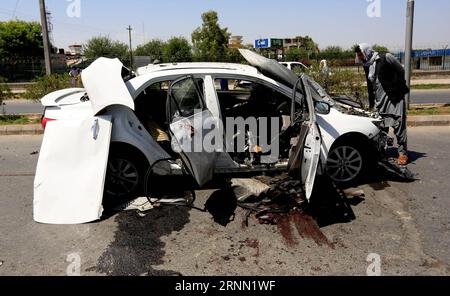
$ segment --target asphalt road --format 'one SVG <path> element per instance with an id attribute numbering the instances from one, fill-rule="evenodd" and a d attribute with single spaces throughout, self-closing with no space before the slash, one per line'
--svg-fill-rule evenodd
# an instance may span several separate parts
<path id="1" fill-rule="evenodd" d="M 413 90 L 411 96 L 411 103 L 414 104 L 450 104 L 450 90 Z"/>
<path id="2" fill-rule="evenodd" d="M 315 192 L 311 206 L 311 212 L 320 224 L 320 230 L 309 217 L 295 217 L 277 225 L 260 225 L 254 217 L 250 217 L 248 228 L 241 225 L 245 212 L 235 206 L 225 190 L 206 190 L 198 192 L 196 205 L 202 208 L 208 203 L 209 212 L 205 213 L 192 209 L 168 207 L 153 210 L 143 218 L 132 212 L 122 212 L 91 224 L 68 226 L 43 225 L 34 222 L 32 216 L 32 183 L 42 136 L 1 136 L 0 142 L 0 275 L 65 275 L 69 272 L 78 272 L 75 263 L 80 259 L 80 275 L 353 275 L 366 275 L 369 264 L 366 257 L 373 252 L 381 256 L 381 275 L 450 275 L 450 194 L 450 169 L 450 150 L 450 127 L 410 128 L 411 170 L 420 175 L 421 181 L 402 183 L 376 178 L 371 183 L 359 186 L 366 195 L 362 198 L 343 198 L 325 190 L 319 180 L 320 190 Z"/>
<path id="3" fill-rule="evenodd" d="M 411 100 L 411 104 L 438 104 L 443 103 L 450 104 L 450 90 L 413 90 Z M 40 103 L 31 103 L 23 100 L 15 101 L 6 101 L 4 108 L 6 114 L 37 114 L 42 113 L 44 109 Z M 0 108 L 0 114 L 2 111 Z"/>

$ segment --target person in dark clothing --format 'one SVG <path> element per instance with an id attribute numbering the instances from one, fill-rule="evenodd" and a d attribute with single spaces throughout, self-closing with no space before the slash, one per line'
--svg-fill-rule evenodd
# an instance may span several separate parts
<path id="1" fill-rule="evenodd" d="M 381 54 L 373 50 L 371 46 L 367 44 L 360 44 L 355 48 L 357 62 L 363 63 L 368 83 L 369 101 L 378 111 L 383 120 L 385 128 L 393 127 L 397 139 L 399 156 L 397 162 L 400 166 L 408 163 L 406 109 L 405 96 L 409 91 L 405 79 L 405 72 L 402 66 L 391 53 Z"/>

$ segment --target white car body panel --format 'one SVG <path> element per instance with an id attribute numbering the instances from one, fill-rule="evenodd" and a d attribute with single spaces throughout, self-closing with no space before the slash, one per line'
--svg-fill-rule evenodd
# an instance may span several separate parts
<path id="1" fill-rule="evenodd" d="M 323 164 L 326 163 L 330 150 L 337 139 L 342 136 L 351 133 L 358 133 L 363 135 L 370 139 L 379 134 L 380 130 L 372 122 L 377 120 L 369 118 L 350 115 L 343 113 L 332 107 L 330 113 L 326 115 L 321 114 L 317 114 L 317 122 L 320 128 L 322 137 L 321 154 L 321 160 Z"/>
<path id="2" fill-rule="evenodd" d="M 122 75 L 123 64 L 117 59 L 99 58 L 83 71 L 81 75 L 84 86 L 92 104 L 94 116 L 107 107 L 113 105 L 125 105 L 134 111 L 134 101 L 123 80 Z"/>
<path id="3" fill-rule="evenodd" d="M 160 145 L 156 142 L 142 125 L 142 124 L 131 109 L 117 105 L 107 107 L 106 114 L 113 116 L 113 127 L 112 131 L 111 142 L 125 143 L 137 148 L 144 154 L 150 166 L 160 159 L 166 159 L 170 158 L 170 155 L 162 149 Z M 164 169 L 166 173 L 170 173 L 169 166 L 164 166 L 163 162 L 159 167 Z"/>
<path id="4" fill-rule="evenodd" d="M 80 98 L 84 95 L 85 91 L 83 88 L 68 88 L 70 89 L 65 89 L 56 91 L 49 94 L 45 96 L 41 99 L 41 102 L 44 107 L 56 106 L 65 105 L 77 104 L 80 102 Z"/>
<path id="5" fill-rule="evenodd" d="M 77 120 L 60 120 L 48 123 L 43 141 L 34 182 L 34 220 L 41 223 L 52 224 L 77 224 L 90 222 L 100 219 L 103 210 L 102 205 L 103 193 L 111 132 L 111 116 L 100 116 Z"/>

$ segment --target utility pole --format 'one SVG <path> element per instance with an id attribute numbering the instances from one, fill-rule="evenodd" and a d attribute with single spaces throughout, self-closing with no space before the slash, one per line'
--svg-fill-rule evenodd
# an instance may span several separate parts
<path id="1" fill-rule="evenodd" d="M 41 22 L 43 39 L 44 53 L 45 62 L 46 74 L 49 75 L 52 73 L 51 61 L 50 52 L 50 46 L 48 28 L 47 20 L 47 16 L 45 4 L 45 0 L 39 0 L 40 6 L 40 10 Z"/>
<path id="2" fill-rule="evenodd" d="M 132 38 L 131 33 L 133 29 L 132 30 L 131 25 L 129 25 L 127 29 L 129 32 L 129 42 L 130 58 L 130 75 L 132 74 L 133 64 L 133 59 L 132 42 Z"/>
<path id="3" fill-rule="evenodd" d="M 407 3 L 406 27 L 406 34 L 405 57 L 405 77 L 407 85 L 410 89 L 411 83 L 411 70 L 412 48 L 413 34 L 414 16 L 414 12 L 415 0 L 408 0 Z M 410 93 L 408 93 L 406 99 L 408 111 L 410 108 Z"/>
<path id="4" fill-rule="evenodd" d="M 442 70 L 445 70 L 446 66 L 446 54 L 448 46 L 448 44 L 447 44 L 444 49 L 443 58 L 443 63 Z"/>

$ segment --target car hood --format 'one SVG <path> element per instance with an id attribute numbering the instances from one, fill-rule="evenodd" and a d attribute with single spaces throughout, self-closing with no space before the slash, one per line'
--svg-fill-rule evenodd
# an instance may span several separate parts
<path id="1" fill-rule="evenodd" d="M 123 78 L 124 68 L 123 64 L 118 59 L 100 58 L 96 60 L 87 68 L 81 74 L 84 87 L 92 105 L 94 115 L 96 115 L 108 106 L 115 105 L 121 105 L 126 106 L 133 110 L 135 109 L 134 101 L 127 87 Z"/>
<path id="2" fill-rule="evenodd" d="M 250 65 L 258 69 L 261 73 L 286 85 L 286 86 L 293 87 L 299 78 L 290 70 L 276 61 L 271 59 L 266 58 L 250 50 L 246 49 L 239 49 L 239 52 Z"/>

